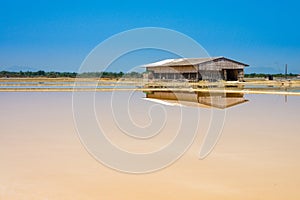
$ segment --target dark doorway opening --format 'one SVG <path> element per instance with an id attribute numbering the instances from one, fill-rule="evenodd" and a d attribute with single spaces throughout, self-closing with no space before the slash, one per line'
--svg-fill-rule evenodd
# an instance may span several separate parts
<path id="1" fill-rule="evenodd" d="M 227 69 L 226 72 L 227 77 L 226 78 L 227 81 L 237 81 L 238 79 L 238 71 L 236 70 L 231 69 Z"/>

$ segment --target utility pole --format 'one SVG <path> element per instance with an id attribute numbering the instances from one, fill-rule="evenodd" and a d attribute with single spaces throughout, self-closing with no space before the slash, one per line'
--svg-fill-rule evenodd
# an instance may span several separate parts
<path id="1" fill-rule="evenodd" d="M 285 66 L 285 79 L 287 79 L 288 67 L 287 63 Z"/>
<path id="2" fill-rule="evenodd" d="M 285 79 L 287 80 L 288 66 L 286 63 L 285 68 Z M 287 95 L 285 95 L 285 103 L 287 103 L 287 99 L 288 99 Z M 285 86 L 285 91 L 287 91 L 287 89 Z"/>

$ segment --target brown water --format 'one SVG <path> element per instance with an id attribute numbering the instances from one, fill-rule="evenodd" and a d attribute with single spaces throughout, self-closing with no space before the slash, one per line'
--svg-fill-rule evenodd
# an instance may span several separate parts
<path id="1" fill-rule="evenodd" d="M 177 162 L 166 168 L 153 173 L 136 175 L 123 173 L 107 168 L 94 159 L 85 149 L 78 138 L 73 121 L 71 93 L 38 93 L 23 93 L 0 93 L 0 199 L 73 199 L 202 199 L 300 199 L 300 193 L 300 125 L 299 121 L 300 107 L 300 97 L 288 97 L 285 103 L 285 96 L 267 95 L 246 95 L 244 98 L 250 101 L 226 109 L 226 118 L 221 138 L 210 155 L 203 160 L 199 160 L 199 149 L 207 129 L 212 111 L 208 108 L 189 108 L 200 110 L 201 116 L 197 138 L 189 150 Z M 147 151 L 158 147 L 171 137 L 167 135 L 153 139 L 151 145 L 140 145 L 135 141 L 130 141 L 126 136 L 118 137 L 113 122 L 107 121 L 107 127 L 111 126 L 110 137 L 123 147 L 135 151 Z M 134 116 L 137 123 L 145 123 L 150 120 L 144 117 L 143 107 L 151 102 L 138 100 L 146 95 L 138 91 L 131 99 L 138 102 Z M 97 102 L 95 108 L 98 115 L 105 114 L 109 115 L 109 108 L 103 108 L 101 103 L 105 103 L 111 93 L 103 92 L 96 95 Z M 165 132 L 173 132 L 172 126 L 166 126 Z M 168 115 L 170 121 L 177 116 Z"/>

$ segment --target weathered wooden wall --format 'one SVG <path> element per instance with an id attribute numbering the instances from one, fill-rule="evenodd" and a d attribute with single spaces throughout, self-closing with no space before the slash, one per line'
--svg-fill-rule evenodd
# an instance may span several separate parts
<path id="1" fill-rule="evenodd" d="M 199 70 L 203 70 L 210 71 L 210 70 L 215 71 L 221 71 L 223 69 L 244 69 L 244 65 L 238 63 L 223 59 L 218 60 L 213 62 L 204 63 L 199 65 Z"/>
<path id="2" fill-rule="evenodd" d="M 175 67 L 169 66 L 171 67 L 149 67 L 148 66 L 147 71 L 152 71 L 154 73 L 196 73 L 198 69 L 198 67 L 196 66 L 173 66 Z"/>

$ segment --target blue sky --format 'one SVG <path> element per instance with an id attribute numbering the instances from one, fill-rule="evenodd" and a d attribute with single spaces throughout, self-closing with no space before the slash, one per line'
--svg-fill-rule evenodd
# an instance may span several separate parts
<path id="1" fill-rule="evenodd" d="M 172 29 L 183 33 L 193 38 L 205 48 L 211 56 L 225 56 L 248 63 L 251 67 L 246 72 L 284 73 L 284 64 L 288 64 L 290 72 L 300 73 L 300 18 L 299 13 L 300 5 L 299 1 L 258 1 L 254 0 L 250 1 L 157 1 L 153 0 L 148 2 L 138 1 L 58 1 L 54 0 L 50 1 L 20 1 L 1 1 L 0 14 L 0 70 L 39 69 L 50 71 L 77 71 L 84 59 L 91 50 L 102 41 L 115 34 L 130 29 L 142 27 L 160 27 Z M 125 66 L 120 67 L 115 70 L 127 70 Z"/>

